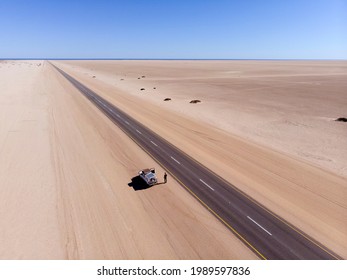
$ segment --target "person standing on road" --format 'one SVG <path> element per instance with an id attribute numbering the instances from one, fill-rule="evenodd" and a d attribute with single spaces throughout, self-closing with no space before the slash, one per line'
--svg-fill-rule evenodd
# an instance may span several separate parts
<path id="1" fill-rule="evenodd" d="M 168 173 L 164 172 L 164 183 L 167 183 L 167 174 Z"/>

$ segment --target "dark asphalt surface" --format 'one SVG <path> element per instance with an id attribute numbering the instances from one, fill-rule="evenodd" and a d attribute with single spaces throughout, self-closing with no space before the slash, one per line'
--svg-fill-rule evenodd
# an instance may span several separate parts
<path id="1" fill-rule="evenodd" d="M 120 110 L 69 75 L 52 64 L 64 77 L 68 80 L 88 99 L 96 106 L 153 158 L 184 187 L 193 195 L 251 249 L 262 259 L 306 259 L 310 260 L 317 259 L 335 259 L 339 257 L 329 250 L 280 218 L 248 197 L 232 185 L 199 163 L 158 135 L 131 117 Z"/>

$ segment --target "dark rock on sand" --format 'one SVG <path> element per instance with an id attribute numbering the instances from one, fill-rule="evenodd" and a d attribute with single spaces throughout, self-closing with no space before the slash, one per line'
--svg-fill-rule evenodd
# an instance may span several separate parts
<path id="1" fill-rule="evenodd" d="M 199 100 L 191 100 L 190 103 L 194 104 L 202 102 Z"/>

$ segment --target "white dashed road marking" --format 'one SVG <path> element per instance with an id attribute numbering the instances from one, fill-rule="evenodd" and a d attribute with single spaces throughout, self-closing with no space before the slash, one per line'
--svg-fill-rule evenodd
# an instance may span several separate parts
<path id="1" fill-rule="evenodd" d="M 158 146 L 157 144 L 152 141 L 150 141 L 153 145 Z"/>
<path id="2" fill-rule="evenodd" d="M 139 134 L 143 134 L 138 130 L 136 128 L 136 130 Z"/>
<path id="3" fill-rule="evenodd" d="M 205 182 L 201 179 L 199 179 L 201 182 L 209 188 L 214 191 L 214 190 L 215 189 L 210 186 Z"/>
<path id="4" fill-rule="evenodd" d="M 272 236 L 272 233 L 267 230 L 254 220 L 250 217 L 248 216 L 246 217 L 249 219 L 259 227 L 267 233 Z"/>
<path id="5" fill-rule="evenodd" d="M 171 159 L 175 161 L 176 163 L 180 164 L 180 162 L 173 157 L 171 155 Z"/>

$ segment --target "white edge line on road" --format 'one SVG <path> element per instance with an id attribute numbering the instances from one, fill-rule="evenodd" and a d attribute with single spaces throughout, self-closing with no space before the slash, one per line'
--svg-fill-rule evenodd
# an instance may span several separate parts
<path id="1" fill-rule="evenodd" d="M 158 146 L 157 144 L 152 141 L 150 141 L 153 145 Z"/>
<path id="2" fill-rule="evenodd" d="M 136 130 L 139 134 L 143 134 L 138 130 L 136 128 Z"/>
<path id="3" fill-rule="evenodd" d="M 172 160 L 174 160 L 176 163 L 181 164 L 179 161 L 174 158 L 175 157 L 170 156 Z"/>
<path id="4" fill-rule="evenodd" d="M 210 186 L 205 182 L 201 179 L 199 179 L 201 182 L 209 188 L 214 191 L 214 190 L 215 189 Z"/>
<path id="5" fill-rule="evenodd" d="M 246 217 L 249 219 L 259 227 L 267 233 L 272 236 L 272 233 L 267 230 L 262 226 L 250 217 L 248 216 Z"/>

